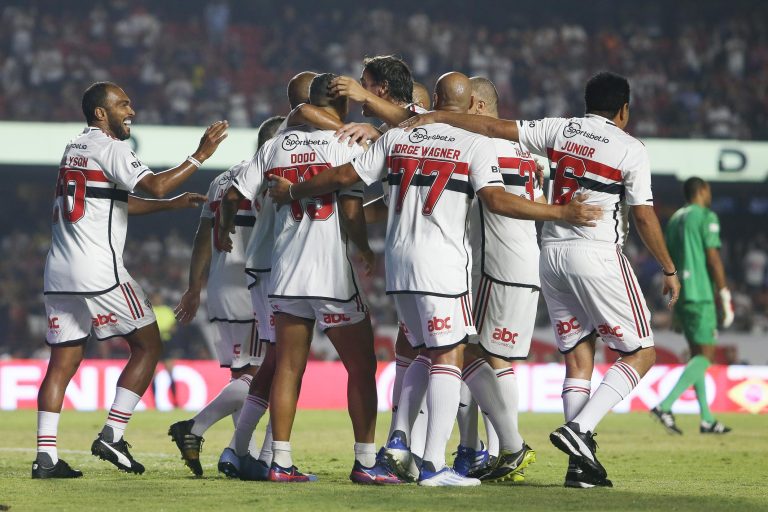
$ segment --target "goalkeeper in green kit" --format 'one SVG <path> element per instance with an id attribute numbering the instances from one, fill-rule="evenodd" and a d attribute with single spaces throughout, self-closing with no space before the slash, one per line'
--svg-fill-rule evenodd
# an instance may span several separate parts
<path id="1" fill-rule="evenodd" d="M 725 274 L 719 251 L 721 246 L 719 218 L 711 209 L 711 191 L 709 185 L 702 179 L 694 177 L 685 181 L 683 190 L 687 204 L 672 215 L 665 229 L 666 242 L 682 283 L 680 299 L 675 306 L 673 322 L 676 329 L 683 332 L 690 348 L 691 358 L 677 382 L 669 394 L 651 413 L 671 434 L 682 434 L 671 411 L 672 405 L 684 391 L 693 385 L 700 408 L 700 433 L 723 434 L 732 430 L 713 418 L 707 401 L 705 381 L 706 372 L 714 356 L 717 337 L 717 310 L 714 299 L 716 295 L 723 314 L 722 327 L 727 328 L 733 323 L 734 315 L 730 292 L 726 286 Z"/>

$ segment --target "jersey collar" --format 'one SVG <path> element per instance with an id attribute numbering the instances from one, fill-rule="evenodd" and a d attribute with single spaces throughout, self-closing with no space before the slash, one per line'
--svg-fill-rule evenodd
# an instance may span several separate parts
<path id="1" fill-rule="evenodd" d="M 613 122 L 609 119 L 604 117 L 597 114 L 589 113 L 588 113 L 584 116 L 588 118 L 594 117 L 595 118 L 599 118 L 605 120 L 606 123 L 611 125 L 616 126 L 614 122 Z"/>

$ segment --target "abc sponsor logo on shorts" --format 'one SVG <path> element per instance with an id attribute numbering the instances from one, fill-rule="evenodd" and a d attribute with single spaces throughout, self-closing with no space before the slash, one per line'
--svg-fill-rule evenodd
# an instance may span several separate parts
<path id="1" fill-rule="evenodd" d="M 343 322 L 350 322 L 350 317 L 345 314 L 323 314 L 323 322 L 326 324 L 337 324 Z"/>
<path id="2" fill-rule="evenodd" d="M 558 321 L 555 326 L 557 334 L 562 337 L 568 337 L 581 331 L 581 326 L 577 319 L 574 317 L 570 319 L 563 321 Z"/>
<path id="3" fill-rule="evenodd" d="M 94 327 L 98 328 L 103 327 L 109 325 L 114 325 L 118 323 L 118 319 L 114 311 L 106 314 L 98 314 L 94 317 L 92 317 L 92 322 Z"/>
<path id="4" fill-rule="evenodd" d="M 621 330 L 621 326 L 617 326 L 613 327 L 607 324 L 600 324 L 597 329 L 599 334 L 602 338 L 612 338 L 620 340 L 623 339 L 623 334 Z"/>
<path id="5" fill-rule="evenodd" d="M 504 327 L 501 328 L 497 327 L 494 330 L 492 337 L 494 341 L 499 341 L 505 343 L 510 343 L 514 345 L 516 343 L 519 333 L 510 330 Z"/>
<path id="6" fill-rule="evenodd" d="M 48 328 L 51 330 L 59 330 L 60 328 L 59 321 L 59 317 L 49 317 L 48 320 Z"/>
<path id="7" fill-rule="evenodd" d="M 451 317 L 447 317 L 443 319 L 436 317 L 431 318 L 427 323 L 428 332 L 437 334 L 435 335 L 446 334 L 452 332 Z"/>

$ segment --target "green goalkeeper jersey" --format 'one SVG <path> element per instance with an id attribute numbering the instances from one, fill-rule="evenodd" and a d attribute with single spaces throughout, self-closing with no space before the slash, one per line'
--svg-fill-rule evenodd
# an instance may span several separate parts
<path id="1" fill-rule="evenodd" d="M 672 258 L 678 271 L 682 286 L 680 300 L 687 302 L 713 302 L 713 287 L 706 261 L 706 248 L 721 248 L 719 219 L 715 213 L 709 209 L 695 204 L 689 204 L 675 212 L 668 222 L 665 231 L 665 239 Z"/>

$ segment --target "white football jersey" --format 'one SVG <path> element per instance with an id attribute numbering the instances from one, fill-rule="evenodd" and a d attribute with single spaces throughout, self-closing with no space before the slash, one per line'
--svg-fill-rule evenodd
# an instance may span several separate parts
<path id="1" fill-rule="evenodd" d="M 470 234 L 473 250 L 473 263 L 482 274 L 499 283 L 532 286 L 539 287 L 539 249 L 535 221 L 515 219 L 491 213 L 483 206 L 479 200 L 475 200 L 472 209 Z M 505 139 L 493 139 L 504 184 L 507 191 L 520 197 L 534 201 L 542 196 L 543 192 L 536 182 L 536 163 L 529 151 L 519 144 Z"/>
<path id="2" fill-rule="evenodd" d="M 101 294 L 113 289 L 131 278 L 124 267 L 122 255 L 126 237 L 128 210 L 128 195 L 145 175 L 152 172 L 136 157 L 128 143 L 111 137 L 98 128 L 86 127 L 83 132 L 66 146 L 60 165 L 53 208 L 52 243 L 47 258 L 44 276 L 44 294 L 79 294 L 88 295 Z"/>
<path id="3" fill-rule="evenodd" d="M 208 192 L 208 201 L 202 206 L 201 217 L 211 219 L 213 226 L 211 237 L 212 250 L 210 267 L 207 285 L 207 302 L 210 321 L 253 321 L 253 309 L 244 274 L 245 266 L 245 249 L 255 222 L 250 200 L 244 199 L 240 202 L 234 221 L 236 232 L 230 235 L 233 247 L 231 253 L 216 250 L 221 200 L 229 189 L 233 179 L 241 169 L 247 166 L 248 161 L 243 161 L 220 174 L 211 182 Z"/>
<path id="4" fill-rule="evenodd" d="M 598 205 L 603 208 L 603 218 L 597 221 L 596 227 L 576 226 L 563 222 L 546 222 L 542 232 L 542 243 L 567 240 L 587 240 L 624 245 L 628 230 L 628 206 L 641 205 L 653 205 L 650 166 L 647 150 L 643 144 L 616 126 L 612 121 L 594 114 L 588 114 L 582 118 L 547 118 L 535 121 L 519 121 L 519 142 L 535 153 L 548 157 L 555 172 L 553 184 L 553 204 L 567 204 L 575 193 L 588 193 L 587 204 Z"/>
<path id="5" fill-rule="evenodd" d="M 407 132 L 398 128 L 390 129 L 365 153 L 351 162 L 366 185 L 386 176 L 390 189 L 390 194 L 385 255 L 387 293 L 417 293 L 451 297 L 457 297 L 470 291 L 471 251 L 467 234 L 468 215 L 475 192 L 487 186 L 504 186 L 492 140 L 445 124 L 430 124 Z"/>
<path id="6" fill-rule="evenodd" d="M 347 301 L 360 294 L 347 253 L 347 242 L 340 225 L 336 192 L 296 201 L 277 210 L 274 215 L 274 246 L 272 252 L 270 298 L 305 298 Z M 294 183 L 307 180 L 326 169 L 343 164 L 364 150 L 360 147 L 338 142 L 333 131 L 318 130 L 304 126 L 291 128 L 272 139 L 274 143 L 257 155 L 256 167 L 265 169 L 265 173 L 281 176 Z M 235 183 L 242 193 L 261 190 L 247 181 L 258 181 L 255 177 L 241 180 L 239 176 Z M 362 198 L 363 186 L 357 185 L 338 194 Z M 261 180 L 263 188 L 263 171 Z"/>
<path id="7" fill-rule="evenodd" d="M 250 273 L 263 273 L 270 272 L 274 239 L 274 218 L 275 210 L 271 199 L 267 193 L 267 181 L 264 174 L 267 172 L 265 155 L 269 153 L 269 149 L 275 142 L 275 138 L 266 141 L 249 162 L 241 168 L 233 178 L 232 185 L 240 191 L 251 204 L 252 212 L 255 220 L 250 237 L 246 245 L 246 251 L 245 272 Z"/>

